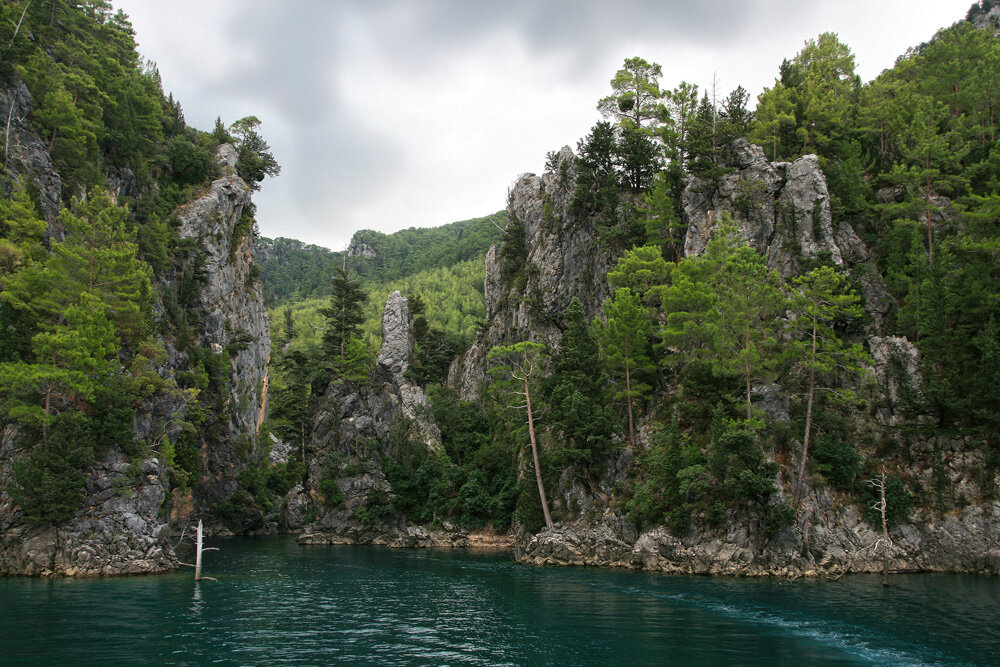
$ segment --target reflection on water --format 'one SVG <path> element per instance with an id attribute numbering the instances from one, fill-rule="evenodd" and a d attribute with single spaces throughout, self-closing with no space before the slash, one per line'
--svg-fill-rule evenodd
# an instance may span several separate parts
<path id="1" fill-rule="evenodd" d="M 177 664 L 347 663 L 412 664 L 658 664 L 738 665 L 811 664 L 995 664 L 1000 647 L 995 624 L 1000 617 L 1000 585 L 997 578 L 948 575 L 896 576 L 890 589 L 882 589 L 876 576 L 846 577 L 836 582 L 759 580 L 669 576 L 591 569 L 548 569 L 514 565 L 508 557 L 452 551 L 391 550 L 371 547 L 300 546 L 288 537 L 227 540 L 207 567 L 218 580 L 195 583 L 190 571 L 165 576 L 94 580 L 0 579 L 0 663 L 67 664 L 162 662 Z"/>

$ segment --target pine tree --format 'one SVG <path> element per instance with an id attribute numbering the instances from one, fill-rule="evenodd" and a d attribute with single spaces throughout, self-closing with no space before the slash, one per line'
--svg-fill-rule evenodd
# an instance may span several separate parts
<path id="1" fill-rule="evenodd" d="M 550 428 L 561 436 L 567 455 L 583 462 L 589 483 L 589 463 L 609 447 L 614 421 L 608 407 L 608 382 L 597 344 L 592 334 L 579 299 L 574 298 L 565 312 L 566 325 L 561 339 L 559 352 L 554 360 L 552 373 L 543 386 L 547 405 Z"/>
<path id="2" fill-rule="evenodd" d="M 347 359 L 348 341 L 360 335 L 360 326 L 365 322 L 364 309 L 368 297 L 357 282 L 351 279 L 346 268 L 339 267 L 332 279 L 332 294 L 329 307 L 320 311 L 327 321 L 327 327 L 324 333 L 322 343 L 323 349 L 327 356 L 343 362 Z"/>
<path id="3" fill-rule="evenodd" d="M 624 380 L 624 390 L 618 392 L 619 396 L 625 398 L 628 418 L 628 443 L 635 445 L 635 432 L 634 401 L 648 394 L 653 387 L 639 379 L 655 373 L 656 365 L 650 358 L 649 341 L 652 325 L 647 307 L 643 306 L 639 297 L 627 288 L 619 288 L 612 299 L 605 301 L 604 308 L 607 324 L 599 327 L 599 331 L 605 358 L 610 369 Z"/>
<path id="4" fill-rule="evenodd" d="M 532 394 L 537 395 L 537 382 L 545 360 L 545 346 L 539 343 L 524 341 L 510 345 L 494 347 L 487 355 L 487 361 L 494 365 L 488 370 L 494 379 L 493 388 L 507 399 L 513 399 L 506 407 L 525 410 L 528 432 L 539 499 L 545 522 L 546 528 L 552 528 L 553 524 L 544 485 L 535 425 L 534 410 L 532 403 Z"/>
<path id="5" fill-rule="evenodd" d="M 860 373 L 865 359 L 863 348 L 856 344 L 845 345 L 832 327 L 837 318 L 861 316 L 860 298 L 847 288 L 843 277 L 828 266 L 821 266 L 791 281 L 791 309 L 797 316 L 795 327 L 799 337 L 792 350 L 796 358 L 796 368 L 799 374 L 805 376 L 806 410 L 802 457 L 794 494 L 795 500 L 799 499 L 806 470 L 812 432 L 815 395 L 818 390 L 827 390 L 844 400 L 853 399 L 853 392 L 844 386 L 844 379 Z"/>

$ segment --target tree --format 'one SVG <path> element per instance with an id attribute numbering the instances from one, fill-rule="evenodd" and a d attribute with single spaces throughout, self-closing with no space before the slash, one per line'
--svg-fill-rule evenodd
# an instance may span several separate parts
<path id="1" fill-rule="evenodd" d="M 665 119 L 659 133 L 667 149 L 667 156 L 669 160 L 677 162 L 683 173 L 686 165 L 685 154 L 689 131 L 698 107 L 698 86 L 683 81 L 674 89 L 665 93 L 667 104 L 664 109 Z"/>
<path id="2" fill-rule="evenodd" d="M 262 181 L 268 176 L 277 176 L 280 172 L 280 166 L 271 153 L 268 145 L 257 131 L 261 121 L 255 116 L 248 116 L 235 122 L 230 129 L 235 138 L 238 157 L 236 165 L 236 173 L 254 190 L 258 190 Z"/>
<path id="3" fill-rule="evenodd" d="M 537 382 L 544 358 L 545 345 L 528 341 L 524 341 L 510 345 L 494 347 L 487 355 L 487 361 L 496 364 L 488 370 L 495 379 L 494 387 L 507 395 L 524 399 L 524 405 L 517 404 L 510 406 L 516 409 L 525 409 L 527 424 L 539 497 L 546 527 L 551 529 L 553 525 L 546 495 L 541 469 L 531 398 L 533 384 Z"/>
<path id="4" fill-rule="evenodd" d="M 663 117 L 662 96 L 658 81 L 662 75 L 662 68 L 656 63 L 651 64 L 639 57 L 625 59 L 623 68 L 618 71 L 611 83 L 614 93 L 600 100 L 597 107 L 604 117 L 616 119 L 623 129 L 642 130 Z"/>
<path id="5" fill-rule="evenodd" d="M 727 143 L 736 138 L 746 136 L 752 125 L 754 116 L 754 112 L 747 110 L 747 104 L 749 95 L 742 86 L 737 86 L 723 102 L 722 108 L 720 113 L 722 142 Z"/>
<path id="6" fill-rule="evenodd" d="M 568 456 L 583 463 L 587 480 L 596 492 L 596 486 L 590 474 L 589 464 L 609 446 L 614 423 L 608 407 L 608 384 L 596 341 L 593 336 L 580 301 L 574 297 L 564 314 L 565 322 L 558 355 L 554 359 L 552 372 L 543 385 L 544 395 L 547 400 L 549 424 L 553 431 L 560 433 Z"/>
<path id="7" fill-rule="evenodd" d="M 24 511 L 26 520 L 35 525 L 57 524 L 71 519 L 84 500 L 85 467 L 93 461 L 92 436 L 89 422 L 85 415 L 74 411 L 61 415 L 55 422 L 47 438 L 36 444 L 26 456 L 15 460 L 13 466 L 13 483 L 10 490 L 15 501 Z"/>
<path id="8" fill-rule="evenodd" d="M 758 97 L 758 101 L 755 117 L 755 129 L 752 135 L 753 141 L 766 145 L 770 144 L 772 151 L 772 160 L 777 160 L 779 155 L 783 156 L 791 151 L 788 130 L 793 129 L 795 125 L 795 104 L 791 90 L 783 85 L 780 81 L 776 81 L 772 88 L 764 90 Z M 779 154 L 779 144 L 783 148 Z"/>
<path id="9" fill-rule="evenodd" d="M 615 288 L 628 288 L 636 295 L 640 297 L 645 305 L 650 306 L 655 305 L 655 301 L 658 295 L 656 288 L 664 284 L 670 272 L 670 266 L 664 259 L 658 246 L 647 245 L 633 248 L 620 257 L 615 268 L 608 273 L 608 280 L 610 285 Z"/>
<path id="10" fill-rule="evenodd" d="M 645 196 L 645 207 L 639 211 L 646 216 L 646 235 L 649 243 L 657 243 L 673 262 L 679 261 L 682 253 L 683 236 L 686 227 L 681 220 L 675 200 L 671 195 L 666 172 L 662 172 L 654 178 L 652 186 Z"/>
<path id="11" fill-rule="evenodd" d="M 855 344 L 845 345 L 832 327 L 838 318 L 861 316 L 860 298 L 852 290 L 848 290 L 844 278 L 828 266 L 822 266 L 792 280 L 790 305 L 797 318 L 794 322 L 795 331 L 801 336 L 793 348 L 798 372 L 805 375 L 806 413 L 801 464 L 794 494 L 795 501 L 799 500 L 805 475 L 813 423 L 814 396 L 819 389 L 834 392 L 844 399 L 853 398 L 853 391 L 837 384 L 836 380 L 860 373 L 865 356 L 862 346 Z"/>
<path id="12" fill-rule="evenodd" d="M 625 389 L 619 395 L 626 399 L 628 422 L 628 443 L 634 446 L 635 438 L 634 399 L 643 397 L 652 389 L 649 385 L 636 379 L 636 376 L 655 373 L 656 367 L 649 355 L 649 338 L 652 328 L 648 310 L 641 302 L 640 298 L 629 289 L 624 287 L 616 290 L 613 298 L 605 301 L 604 308 L 607 324 L 599 327 L 603 351 L 609 367 L 624 377 Z"/>
<path id="13" fill-rule="evenodd" d="M 364 309 L 368 297 L 357 282 L 351 279 L 345 267 L 336 268 L 332 281 L 332 293 L 330 306 L 320 311 L 327 321 L 327 327 L 323 334 L 322 347 L 327 356 L 336 357 L 341 363 L 347 359 L 347 348 L 350 340 L 360 335 L 360 325 L 365 322 Z"/>
<path id="14" fill-rule="evenodd" d="M 949 193 L 959 189 L 965 180 L 961 174 L 961 162 L 970 149 L 954 131 L 943 132 L 938 129 L 945 123 L 948 110 L 942 105 L 934 105 L 925 99 L 913 100 L 911 121 L 902 129 L 900 140 L 903 162 L 897 164 L 890 173 L 890 178 L 902 184 L 910 190 L 920 204 L 914 212 L 924 218 L 928 243 L 928 261 L 934 263 L 934 240 L 932 216 L 941 213 L 933 198 L 943 190 Z"/>
<path id="15" fill-rule="evenodd" d="M 777 317 L 784 303 L 778 285 L 778 274 L 768 267 L 763 257 L 744 242 L 731 250 L 726 244 L 731 242 L 725 235 L 737 235 L 735 227 L 720 227 L 717 236 L 710 242 L 706 252 L 707 259 L 719 261 L 712 282 L 716 295 L 717 335 L 713 346 L 719 354 L 715 364 L 726 372 L 737 371 L 744 377 L 746 404 L 746 419 L 752 419 L 751 392 L 752 380 L 765 378 L 773 367 L 769 351 L 776 346 L 775 332 Z"/>

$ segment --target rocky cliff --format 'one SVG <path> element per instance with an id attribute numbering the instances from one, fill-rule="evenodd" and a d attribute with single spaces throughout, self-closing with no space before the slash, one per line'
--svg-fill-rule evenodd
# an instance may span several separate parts
<path id="1" fill-rule="evenodd" d="M 682 197 L 686 255 L 700 255 L 723 211 L 729 212 L 748 241 L 785 278 L 798 273 L 804 259 L 823 260 L 845 268 L 860 284 L 871 323 L 861 337 L 873 356 L 877 397 L 871 415 L 859 415 L 856 427 L 885 433 L 883 449 L 912 489 L 955 488 L 963 502 L 946 511 L 916 510 L 893 532 L 889 560 L 891 569 L 998 573 L 1000 567 L 1000 506 L 990 493 L 999 480 L 983 479 L 984 449 L 970 438 L 901 438 L 884 430 L 905 420 L 896 410 L 902 390 L 917 383 L 918 351 L 906 338 L 881 336 L 880 328 L 891 303 L 866 247 L 847 221 L 832 219 L 826 179 L 814 154 L 789 163 L 769 163 L 759 147 L 737 140 L 732 172 L 723 176 L 716 188 L 691 178 Z M 610 454 L 597 485 L 608 501 L 564 476 L 551 491 L 550 503 L 566 520 L 536 535 L 518 533 L 517 556 L 523 563 L 614 566 L 658 571 L 752 575 L 791 575 L 875 571 L 883 566 L 873 547 L 880 535 L 864 520 L 857 506 L 816 479 L 807 481 L 797 525 L 769 535 L 762 524 L 730 510 L 720 527 L 711 528 L 701 520 L 686 534 L 674 535 L 662 527 L 642 532 L 625 516 L 619 492 L 630 485 L 632 450 Z M 466 400 L 478 397 L 484 375 L 484 358 L 493 346 L 526 339 L 557 345 L 560 334 L 557 317 L 573 297 L 580 297 L 592 317 L 609 292 L 605 276 L 613 258 L 600 252 L 593 224 L 571 218 L 567 205 L 573 185 L 572 154 L 564 148 L 552 173 L 521 176 L 511 191 L 508 212 L 512 221 L 523 221 L 526 267 L 522 281 L 504 280 L 502 248 L 494 247 L 487 256 L 485 283 L 487 320 L 478 342 L 450 368 L 449 381 Z M 780 463 L 773 503 L 788 502 L 797 462 L 768 451 L 768 458 Z M 759 387 L 760 400 L 772 421 L 789 422 L 787 399 L 772 388 Z M 648 447 L 653 420 L 645 418 L 637 448 Z"/>
<path id="2" fill-rule="evenodd" d="M 205 466 L 201 483 L 195 487 L 196 512 L 212 514 L 213 506 L 230 500 L 239 486 L 236 478 L 260 446 L 258 433 L 266 415 L 270 350 L 270 324 L 254 260 L 255 220 L 250 188 L 235 172 L 237 153 L 231 145 L 222 144 L 216 155 L 224 174 L 211 183 L 207 193 L 178 209 L 180 238 L 197 240 L 205 280 L 199 291 L 199 305 L 191 315 L 200 325 L 198 345 L 208 348 L 215 355 L 227 355 L 229 367 L 227 395 L 223 403 L 225 429 L 214 442 L 202 441 Z M 262 519 L 257 513 L 239 518 L 237 528 L 260 528 Z M 187 361 L 182 354 L 176 360 L 181 366 Z"/>
<path id="3" fill-rule="evenodd" d="M 526 174 L 519 177 L 509 192 L 507 209 L 508 223 L 505 239 L 490 249 L 485 260 L 485 326 L 470 350 L 453 364 L 449 371 L 448 382 L 465 401 L 479 397 L 485 376 L 485 356 L 493 347 L 523 340 L 545 343 L 554 349 L 561 337 L 560 322 L 562 315 L 574 297 L 580 298 L 588 319 L 597 314 L 610 292 L 605 276 L 616 260 L 612 253 L 599 246 L 595 222 L 586 217 L 577 217 L 570 210 L 576 179 L 575 159 L 570 147 L 563 147 L 556 155 L 551 170 L 541 176 Z M 503 266 L 505 246 L 524 246 L 525 258 L 505 271 Z"/>
<path id="4" fill-rule="evenodd" d="M 31 95 L 23 82 L 0 79 L 0 109 L 4 110 L 0 120 L 3 124 L 4 148 L 3 158 L 4 172 L 2 183 L 4 194 L 9 196 L 13 187 L 31 188 L 36 191 L 41 213 L 49 224 L 49 235 L 59 232 L 55 226 L 61 203 L 62 178 L 55 170 L 47 148 L 30 124 Z"/>
<path id="5" fill-rule="evenodd" d="M 422 389 L 405 377 L 414 355 L 413 323 L 407 299 L 397 291 L 389 295 L 382 316 L 382 343 L 376 362 L 367 382 L 334 381 L 321 390 L 314 385 L 316 393 L 311 441 L 307 451 L 309 494 L 316 507 L 317 520 L 306 528 L 302 541 L 312 543 L 397 543 L 412 545 L 429 534 L 425 529 L 409 525 L 404 517 L 393 514 L 373 520 L 365 520 L 358 516 L 358 510 L 369 505 L 371 493 L 388 495 L 393 492 L 382 468 L 381 457 L 392 455 L 399 444 L 394 429 L 406 429 L 422 443 L 428 456 L 441 452 L 441 434 L 429 412 L 428 400 Z M 329 503 L 330 496 L 340 493 L 340 503 Z"/>
<path id="6" fill-rule="evenodd" d="M 204 282 L 198 294 L 199 306 L 188 316 L 201 327 L 197 344 L 229 359 L 224 433 L 198 433 L 204 467 L 201 479 L 193 480 L 193 496 L 171 488 L 169 467 L 157 454 L 165 436 L 176 442 L 192 399 L 171 384 L 176 373 L 189 369 L 191 348 L 177 349 L 172 340 L 160 337 L 168 356 L 156 370 L 170 389 L 143 399 L 134 417 L 133 436 L 145 455 L 127 456 L 113 447 L 97 452 L 97 459 L 86 472 L 84 505 L 71 520 L 57 527 L 37 528 L 27 525 L 6 490 L 11 480 L 13 460 L 20 454 L 20 428 L 15 424 L 4 425 L 0 446 L 0 574 L 88 576 L 163 572 L 177 567 L 173 541 L 167 538 L 172 527 L 178 530 L 192 512 L 212 519 L 212 510 L 220 500 L 228 500 L 238 488 L 236 477 L 248 459 L 241 443 L 254 444 L 266 408 L 267 366 L 270 348 L 269 323 L 253 263 L 253 226 L 249 187 L 233 172 L 236 151 L 224 144 L 217 154 L 225 174 L 210 185 L 206 192 L 176 212 L 181 221 L 180 237 L 195 239 L 203 259 Z M 54 188 L 49 194 L 57 198 L 59 179 L 41 152 L 29 164 L 38 167 L 27 176 Z M 128 188 L 127 179 L 121 182 L 123 170 L 109 177 L 109 185 Z M 29 133 L 16 140 L 33 147 Z M 163 317 L 163 305 L 156 304 L 157 317 Z"/>

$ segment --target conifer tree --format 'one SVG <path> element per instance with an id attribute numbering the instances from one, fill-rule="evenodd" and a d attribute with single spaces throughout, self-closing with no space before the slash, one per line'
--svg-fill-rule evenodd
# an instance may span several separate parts
<path id="1" fill-rule="evenodd" d="M 510 345 L 494 347 L 487 355 L 487 361 L 494 365 L 488 370 L 494 379 L 494 389 L 515 401 L 506 407 L 525 410 L 526 420 L 533 459 L 533 464 L 540 503 L 547 528 L 553 528 L 553 523 L 549 508 L 542 474 L 532 401 L 532 396 L 537 394 L 537 384 L 545 359 L 545 345 L 538 343 L 524 341 Z"/>
<path id="2" fill-rule="evenodd" d="M 323 336 L 322 347 L 327 356 L 336 358 L 341 362 L 346 361 L 349 341 L 360 334 L 360 326 L 365 322 L 364 309 L 368 297 L 357 282 L 351 279 L 345 267 L 339 267 L 332 279 L 332 294 L 329 307 L 321 310 L 321 314 L 326 318 L 327 326 Z"/>
<path id="3" fill-rule="evenodd" d="M 628 443 L 634 445 L 635 440 L 635 420 L 633 406 L 635 400 L 651 392 L 651 386 L 639 379 L 655 372 L 656 368 L 649 355 L 649 338 L 652 328 L 648 310 L 631 290 L 623 287 L 616 290 L 613 298 L 605 301 L 604 308 L 607 324 L 599 327 L 603 351 L 610 369 L 624 380 L 624 389 L 618 395 L 625 398 L 628 418 Z"/>
<path id="4" fill-rule="evenodd" d="M 589 479 L 589 463 L 609 446 L 614 421 L 608 408 L 608 382 L 597 344 L 592 334 L 579 299 L 574 298 L 565 312 L 566 325 L 561 339 L 559 352 L 554 360 L 552 373 L 544 384 L 550 428 L 560 434 L 568 456 L 583 462 Z"/>
<path id="5" fill-rule="evenodd" d="M 853 397 L 853 391 L 843 386 L 843 380 L 860 372 L 865 356 L 862 346 L 855 344 L 844 344 L 832 327 L 837 318 L 861 316 L 860 300 L 856 293 L 847 289 L 844 278 L 828 266 L 821 266 L 791 281 L 791 309 L 797 316 L 795 327 L 800 337 L 792 349 L 799 374 L 805 376 L 806 410 L 802 457 L 794 494 L 795 500 L 800 498 L 811 442 L 815 396 L 817 391 L 828 390 L 846 401 Z"/>

